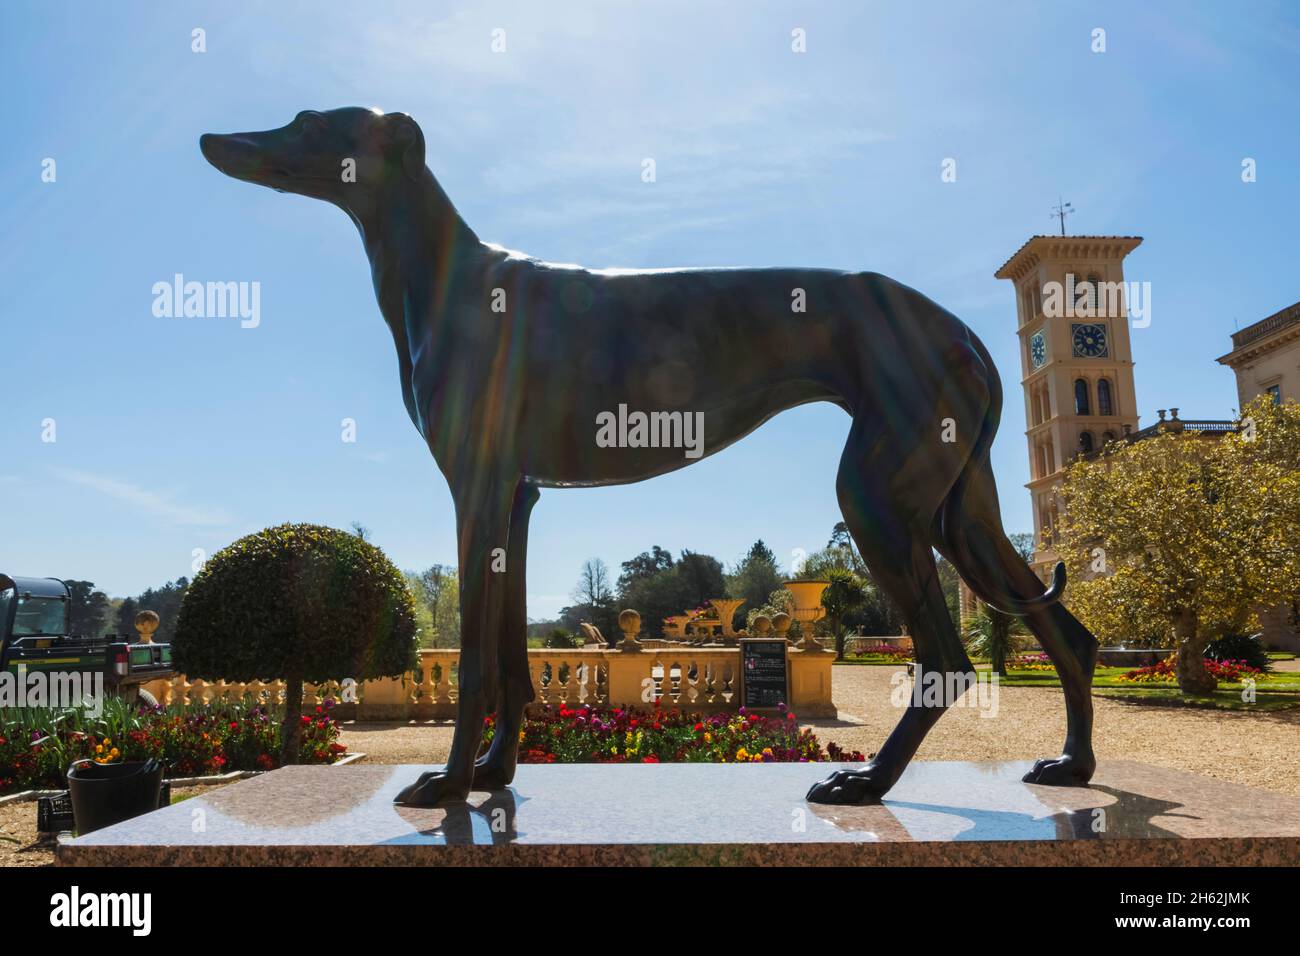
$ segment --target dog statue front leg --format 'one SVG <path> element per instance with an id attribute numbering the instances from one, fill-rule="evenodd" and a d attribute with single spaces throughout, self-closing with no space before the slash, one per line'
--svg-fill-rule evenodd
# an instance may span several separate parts
<path id="1" fill-rule="evenodd" d="M 398 794 L 395 801 L 409 806 L 431 806 L 441 802 L 466 800 L 473 782 L 476 758 L 481 747 L 484 722 L 488 709 L 497 700 L 499 677 L 498 644 L 504 621 L 506 598 L 505 549 L 513 487 L 512 483 L 503 494 L 493 485 L 494 494 L 457 496 L 457 512 L 460 560 L 461 650 L 458 672 L 458 712 L 451 750 L 443 770 L 423 774 Z"/>

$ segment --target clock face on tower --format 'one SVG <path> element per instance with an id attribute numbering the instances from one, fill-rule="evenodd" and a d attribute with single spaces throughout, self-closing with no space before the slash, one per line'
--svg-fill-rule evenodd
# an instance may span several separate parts
<path id="1" fill-rule="evenodd" d="M 1040 368 L 1045 364 L 1047 355 L 1044 335 L 1041 330 L 1033 334 L 1030 340 L 1030 352 L 1031 364 L 1034 369 Z"/>
<path id="2" fill-rule="evenodd" d="M 1072 324 L 1072 336 L 1073 356 L 1078 357 L 1096 358 L 1108 356 L 1108 344 L 1105 324 L 1097 323 L 1088 323 L 1084 324 Z"/>

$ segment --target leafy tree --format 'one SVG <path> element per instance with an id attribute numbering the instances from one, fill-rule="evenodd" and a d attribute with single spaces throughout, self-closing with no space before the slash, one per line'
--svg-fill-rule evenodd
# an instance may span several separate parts
<path id="1" fill-rule="evenodd" d="M 864 561 L 858 551 L 845 522 L 841 521 L 834 525 L 825 550 L 837 552 L 842 556 L 842 565 L 855 573 L 861 578 L 869 577 L 869 573 Z"/>
<path id="2" fill-rule="evenodd" d="M 134 598 L 129 597 L 122 600 L 118 606 L 114 618 L 114 633 L 129 642 L 136 633 L 134 629 L 134 618 L 141 609 Z M 156 632 L 155 640 L 161 643 L 165 641 L 158 637 Z M 160 621 L 160 630 L 162 625 Z"/>
<path id="3" fill-rule="evenodd" d="M 460 634 L 459 597 L 458 575 L 454 567 L 435 564 L 420 572 L 406 572 L 405 577 L 417 606 L 417 622 L 421 630 L 421 646 L 450 648 L 458 646 Z"/>
<path id="4" fill-rule="evenodd" d="M 734 599 L 742 599 L 747 603 L 741 608 L 761 606 L 772 591 L 781 588 L 782 576 L 774 554 L 760 538 L 752 546 L 726 580 L 726 594 Z M 722 597 L 720 593 L 712 597 Z"/>
<path id="5" fill-rule="evenodd" d="M 1293 401 L 1279 406 L 1262 397 L 1245 408 L 1241 430 L 1214 440 L 1185 432 L 1174 432 L 1119 447 L 1099 459 L 1077 459 L 1067 471 L 1062 490 L 1066 514 L 1055 544 L 1073 575 L 1069 605 L 1104 641 L 1117 642 L 1132 632 L 1156 635 L 1177 648 L 1177 678 L 1182 692 L 1205 694 L 1217 685 L 1204 666 L 1204 650 L 1213 637 L 1237 630 L 1255 606 L 1275 606 L 1300 592 L 1300 408 Z"/>
<path id="6" fill-rule="evenodd" d="M 431 603 L 423 581 L 420 575 L 409 571 L 403 571 L 403 577 L 413 598 L 418 645 L 424 647 L 436 647 L 436 635 Z"/>
<path id="7" fill-rule="evenodd" d="M 829 584 L 822 594 L 821 603 L 827 614 L 827 622 L 835 641 L 836 660 L 844 660 L 845 642 L 847 631 L 845 624 L 846 617 L 863 606 L 867 599 L 866 588 L 863 581 L 855 574 L 847 569 L 835 568 L 828 573 Z"/>
<path id="8" fill-rule="evenodd" d="M 724 597 L 727 592 L 723 566 L 717 559 L 709 555 L 683 550 L 672 572 L 677 576 L 681 594 L 684 599 L 682 609 L 706 606 L 711 599 Z"/>
<path id="9" fill-rule="evenodd" d="M 135 614 L 143 610 L 151 610 L 159 615 L 160 622 L 153 641 L 163 643 L 170 642 L 178 619 L 182 602 L 189 584 L 188 579 L 183 576 L 172 582 L 167 582 L 159 588 L 149 588 L 138 596 L 135 601 L 135 607 L 128 620 L 122 621 L 119 610 L 119 621 L 124 627 L 119 629 L 121 633 L 128 635 L 130 639 L 135 639 L 134 620 Z"/>
<path id="10" fill-rule="evenodd" d="M 285 711 L 282 726 L 282 764 L 298 763 L 301 742 L 303 681 L 317 683 L 349 677 L 359 680 L 400 676 L 415 665 L 415 606 L 402 575 L 378 548 L 351 533 L 311 524 L 284 524 L 241 538 L 212 556 L 186 592 L 172 646 L 177 669 L 191 677 L 242 682 L 278 678 L 285 680 Z"/>
<path id="11" fill-rule="evenodd" d="M 102 591 L 96 590 L 93 582 L 85 581 L 67 580 L 66 584 L 70 593 L 69 616 L 69 629 L 71 634 L 89 637 L 98 637 L 105 627 L 110 607 L 109 599 Z"/>
<path id="12" fill-rule="evenodd" d="M 1035 540 L 1032 532 L 1016 532 L 1007 536 L 1016 551 L 1027 564 L 1031 563 L 1035 552 Z"/>
<path id="13" fill-rule="evenodd" d="M 790 613 L 794 606 L 793 595 L 788 589 L 780 588 L 772 592 L 762 604 L 749 610 L 746 614 L 746 627 L 752 635 L 754 620 L 761 615 L 765 615 L 770 619 L 781 613 Z M 792 626 L 792 630 L 797 627 L 797 621 Z"/>
<path id="14" fill-rule="evenodd" d="M 624 594 L 630 588 L 641 582 L 648 580 L 665 571 L 671 570 L 674 564 L 671 553 L 655 544 L 649 552 L 644 552 L 621 564 L 622 572 L 618 579 L 617 586 L 620 594 Z"/>
<path id="15" fill-rule="evenodd" d="M 651 553 L 643 553 L 622 565 L 624 572 L 619 579 L 618 607 L 635 609 L 641 614 L 643 633 L 650 637 L 661 637 L 664 618 L 704 605 L 710 600 L 728 594 L 722 564 L 715 557 L 683 550 L 678 561 L 673 561 L 669 553 L 656 546 Z M 600 628 L 608 639 L 617 640 L 617 615 L 613 615 L 609 629 Z"/>

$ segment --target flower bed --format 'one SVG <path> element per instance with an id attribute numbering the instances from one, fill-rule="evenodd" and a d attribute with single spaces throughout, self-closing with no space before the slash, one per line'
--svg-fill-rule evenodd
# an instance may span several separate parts
<path id="1" fill-rule="evenodd" d="M 1055 670 L 1055 666 L 1048 655 L 1044 653 L 1028 653 L 1018 655 L 1007 661 L 1010 669 L 1044 672 Z"/>
<path id="2" fill-rule="evenodd" d="M 867 757 L 856 751 L 845 751 L 831 741 L 824 749 L 810 729 L 799 729 L 794 714 L 783 709 L 779 716 L 748 714 L 743 707 L 736 713 L 707 715 L 657 707 L 647 710 L 582 706 L 574 709 L 562 704 L 557 707 L 547 706 L 526 720 L 520 736 L 520 763 L 792 762 L 863 762 Z M 490 743 L 497 730 L 493 717 L 485 719 L 484 748 Z"/>
<path id="3" fill-rule="evenodd" d="M 1247 679 L 1262 680 L 1268 676 L 1264 671 L 1244 661 L 1234 660 L 1217 661 L 1206 657 L 1204 662 L 1207 672 L 1221 682 L 1235 683 Z M 1172 656 L 1160 661 L 1156 664 L 1132 670 L 1117 678 L 1119 682 L 1149 684 L 1177 683 L 1176 658 Z"/>
<path id="4" fill-rule="evenodd" d="M 279 716 L 252 701 L 172 708 L 137 708 L 117 700 L 107 700 L 101 716 L 93 718 L 78 711 L 32 710 L 0 714 L 0 793 L 32 789 L 64 789 L 68 765 L 86 757 L 104 763 L 140 760 L 155 757 L 162 761 L 166 778 L 225 773 L 236 770 L 269 770 L 279 766 L 280 735 Z M 303 715 L 303 738 L 300 761 L 305 764 L 332 763 L 347 751 L 338 741 L 339 725 L 326 708 L 317 707 L 315 715 Z"/>
<path id="5" fill-rule="evenodd" d="M 901 663 L 905 663 L 913 660 L 913 650 L 905 649 L 886 642 L 858 642 L 851 653 L 847 655 L 849 659 L 868 659 Z"/>

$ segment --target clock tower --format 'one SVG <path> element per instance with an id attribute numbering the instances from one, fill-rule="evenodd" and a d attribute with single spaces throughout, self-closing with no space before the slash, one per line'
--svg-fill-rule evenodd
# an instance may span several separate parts
<path id="1" fill-rule="evenodd" d="M 1138 309 L 1138 294 L 1144 321 L 1149 321 L 1148 297 L 1139 291 L 1132 296 L 1123 274 L 1123 259 L 1143 241 L 1140 237 L 1110 236 L 1032 236 L 994 275 L 1014 283 L 1030 471 L 1028 487 L 1033 503 L 1035 545 L 1034 568 L 1046 579 L 1057 559 L 1051 545 L 1060 510 L 1056 492 L 1063 468 L 1076 456 L 1101 449 L 1106 443 L 1137 430 L 1138 421 L 1130 340 L 1129 303 Z"/>

